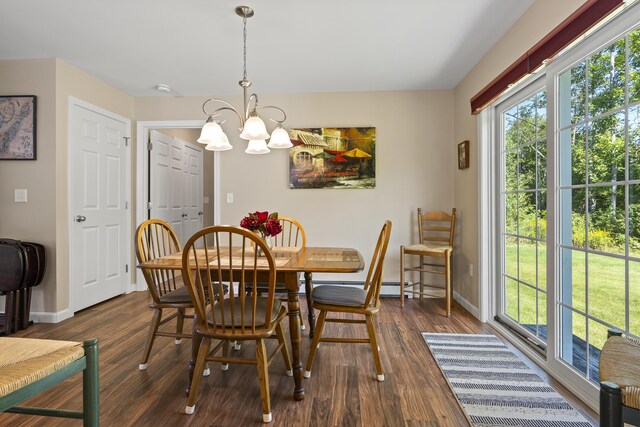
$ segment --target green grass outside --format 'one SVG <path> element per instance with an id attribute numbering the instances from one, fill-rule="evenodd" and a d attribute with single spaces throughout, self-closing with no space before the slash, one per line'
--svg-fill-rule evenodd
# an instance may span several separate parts
<path id="1" fill-rule="evenodd" d="M 584 253 L 577 251 L 566 251 L 564 262 L 572 262 L 572 301 L 566 301 L 582 311 L 587 310 L 586 287 L 586 269 L 588 264 L 589 291 L 588 300 L 588 311 L 590 315 L 625 330 L 625 260 L 588 253 L 586 261 Z M 510 279 L 506 279 L 506 314 L 523 324 L 536 324 L 536 295 L 538 299 L 539 317 L 538 324 L 546 325 L 546 294 L 539 290 L 546 290 L 546 246 L 537 247 L 528 243 L 519 245 L 519 264 L 518 260 L 518 245 L 514 242 L 508 242 L 506 249 L 506 273 L 535 287 L 537 282 L 539 291 Z M 640 335 L 640 263 L 630 261 L 629 278 L 629 331 L 635 335 Z M 606 339 L 608 326 L 589 319 L 589 343 L 601 349 Z M 573 311 L 572 319 L 573 325 L 573 334 L 586 340 L 587 318 Z M 539 277 L 536 283 L 536 251 L 538 256 L 538 267 Z M 518 317 L 518 297 L 520 310 Z"/>

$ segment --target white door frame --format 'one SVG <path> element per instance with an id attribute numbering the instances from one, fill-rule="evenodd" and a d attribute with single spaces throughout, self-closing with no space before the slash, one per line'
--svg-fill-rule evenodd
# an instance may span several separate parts
<path id="1" fill-rule="evenodd" d="M 168 129 L 177 128 L 201 128 L 204 124 L 204 120 L 169 120 L 165 121 L 137 121 L 136 148 L 136 226 L 146 220 L 146 208 L 145 204 L 148 199 L 148 163 L 149 153 L 147 149 L 147 145 L 150 130 Z M 214 189 L 213 193 L 214 213 L 214 223 L 220 223 L 220 205 L 219 201 L 220 189 L 220 156 L 219 152 L 214 152 Z M 136 285 L 135 290 L 142 291 L 147 289 L 142 273 L 136 268 Z"/>
<path id="2" fill-rule="evenodd" d="M 72 238 L 71 236 L 74 224 L 73 203 L 74 196 L 71 191 L 71 156 L 72 136 L 70 131 L 73 118 L 74 106 L 81 107 L 121 122 L 125 123 L 125 136 L 130 139 L 126 147 L 127 160 L 125 164 L 125 179 L 127 210 L 131 204 L 132 157 L 131 140 L 131 119 L 117 114 L 69 95 L 68 101 L 67 142 L 67 189 L 68 195 L 67 199 L 68 227 L 67 234 L 68 242 L 67 253 L 69 277 L 68 288 L 70 318 L 76 310 L 77 302 L 72 287 L 75 279 L 72 265 L 71 246 Z M 125 242 L 132 242 L 131 215 L 126 215 L 125 234 Z M 130 265 L 126 276 L 128 282 L 126 292 L 130 292 L 135 289 L 132 280 L 132 270 L 136 265 Z M 131 260 L 131 245 L 126 245 L 125 251 L 127 261 Z"/>

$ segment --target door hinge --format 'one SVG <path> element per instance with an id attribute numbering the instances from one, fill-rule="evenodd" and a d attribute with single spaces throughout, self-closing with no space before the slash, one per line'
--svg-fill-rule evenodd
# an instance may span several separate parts
<path id="1" fill-rule="evenodd" d="M 151 202 L 147 202 L 147 210 L 151 210 L 152 208 L 152 204 Z"/>
<path id="2" fill-rule="evenodd" d="M 125 201 L 125 210 L 129 209 L 128 208 L 128 201 Z"/>
<path id="3" fill-rule="evenodd" d="M 153 147 L 153 143 L 152 142 L 148 142 L 147 146 L 147 150 L 150 151 L 151 151 Z"/>
<path id="4" fill-rule="evenodd" d="M 128 147 L 130 141 L 130 137 L 123 137 L 125 144 L 126 147 Z"/>
<path id="5" fill-rule="evenodd" d="M 128 273 L 129 271 L 129 267 L 127 263 L 125 266 L 125 273 Z"/>

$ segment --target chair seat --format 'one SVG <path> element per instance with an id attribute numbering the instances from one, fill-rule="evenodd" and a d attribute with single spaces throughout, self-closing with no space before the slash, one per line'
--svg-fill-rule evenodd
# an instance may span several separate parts
<path id="1" fill-rule="evenodd" d="M 5 396 L 53 373 L 63 368 L 74 361 L 83 357 L 85 352 L 82 343 L 77 342 L 37 339 L 2 337 L 0 341 L 0 397 Z"/>
<path id="2" fill-rule="evenodd" d="M 359 307 L 364 305 L 367 294 L 363 289 L 349 286 L 326 285 L 322 285 L 314 288 L 312 292 L 313 301 L 322 304 L 337 305 Z"/>
<path id="3" fill-rule="evenodd" d="M 191 303 L 191 298 L 188 291 L 187 287 L 180 287 L 173 291 L 163 295 L 159 298 L 161 303 L 168 304 Z"/>
<path id="4" fill-rule="evenodd" d="M 224 300 L 212 307 L 215 311 L 216 321 L 214 324 L 212 312 L 207 313 L 208 322 L 212 325 L 218 326 L 222 326 L 222 311 L 224 307 L 225 316 L 224 318 L 226 327 L 231 327 L 231 304 L 225 304 Z M 248 301 L 244 308 L 244 317 L 242 313 L 239 309 L 234 310 L 233 317 L 235 326 L 242 326 L 244 318 L 244 326 L 251 326 L 253 305 Z M 261 327 L 265 324 L 259 319 L 265 319 L 267 298 L 258 297 L 256 304 L 256 312 L 255 316 L 256 322 L 256 327 Z M 278 317 L 282 315 L 282 310 L 287 311 L 279 299 L 274 299 L 271 315 L 271 322 L 275 321 Z M 235 303 L 237 309 L 240 304 Z"/>
<path id="5" fill-rule="evenodd" d="M 433 245 L 417 244 L 415 245 L 405 246 L 405 253 L 409 252 L 418 253 L 440 253 L 444 254 L 447 251 L 451 251 L 454 249 L 448 245 Z"/>

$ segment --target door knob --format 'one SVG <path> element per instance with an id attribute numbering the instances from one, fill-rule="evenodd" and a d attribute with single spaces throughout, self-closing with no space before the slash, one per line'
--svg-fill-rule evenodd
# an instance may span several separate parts
<path id="1" fill-rule="evenodd" d="M 204 212 L 202 211 L 201 211 L 197 213 L 199 214 L 197 215 L 202 216 Z"/>
<path id="2" fill-rule="evenodd" d="M 75 222 L 82 222 L 86 221 L 86 217 L 82 215 L 77 215 L 75 218 Z"/>
<path id="3" fill-rule="evenodd" d="M 185 213 L 184 213 L 181 215 L 183 218 L 188 216 L 187 215 L 186 213 Z"/>

